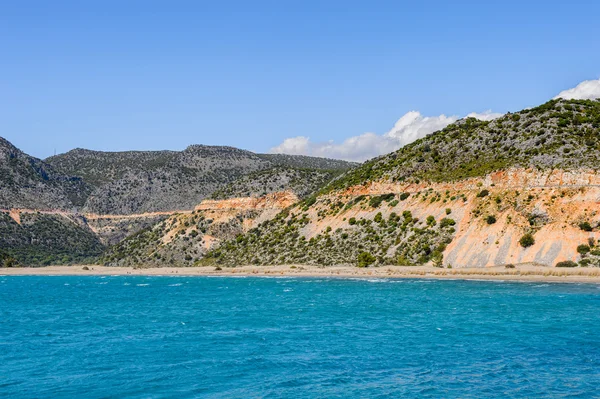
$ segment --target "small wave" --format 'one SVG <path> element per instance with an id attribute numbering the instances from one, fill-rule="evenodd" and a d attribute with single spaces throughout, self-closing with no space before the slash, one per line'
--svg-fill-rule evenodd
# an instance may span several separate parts
<path id="1" fill-rule="evenodd" d="M 126 282 L 127 283 L 122 284 L 125 286 L 128 286 L 132 284 Z"/>
<path id="2" fill-rule="evenodd" d="M 143 286 L 148 286 L 151 284 L 136 284 L 136 286 L 142 287 Z"/>
<path id="3" fill-rule="evenodd" d="M 66 286 L 67 286 L 71 285 L 68 283 L 63 284 Z"/>
<path id="4" fill-rule="evenodd" d="M 180 286 L 183 284 L 181 283 L 177 283 L 175 284 L 170 284 L 167 286 L 173 287 Z"/>

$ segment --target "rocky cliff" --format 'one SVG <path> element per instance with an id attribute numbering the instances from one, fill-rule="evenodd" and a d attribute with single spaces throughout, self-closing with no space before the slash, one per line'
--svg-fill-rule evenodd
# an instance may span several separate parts
<path id="1" fill-rule="evenodd" d="M 244 264 L 303 263 L 325 265 L 346 263 L 361 265 L 416 265 L 431 264 L 442 267 L 479 267 L 529 262 L 551 266 L 564 261 L 577 262 L 566 265 L 600 266 L 600 249 L 597 245 L 598 232 L 600 147 L 600 101 L 554 100 L 541 106 L 505 116 L 489 122 L 466 119 L 406 146 L 395 152 L 369 161 L 332 182 L 319 193 L 242 235 L 222 244 L 206 255 L 206 261 L 227 265 Z"/>

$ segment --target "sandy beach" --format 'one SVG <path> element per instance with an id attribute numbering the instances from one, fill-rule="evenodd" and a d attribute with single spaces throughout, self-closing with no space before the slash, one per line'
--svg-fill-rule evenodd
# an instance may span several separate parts
<path id="1" fill-rule="evenodd" d="M 75 276 L 98 275 L 147 276 L 268 276 L 325 277 L 356 278 L 421 278 L 446 279 L 491 280 L 532 281 L 557 282 L 579 282 L 600 283 L 600 268 L 558 268 L 530 265 L 520 265 L 511 270 L 504 267 L 446 269 L 430 267 L 413 267 L 387 266 L 371 268 L 359 268 L 351 266 L 336 266 L 324 267 L 301 265 L 257 266 L 224 267 L 218 271 L 214 266 L 206 267 L 191 267 L 187 268 L 175 267 L 152 268 L 110 267 L 93 265 L 53 266 L 31 268 L 8 268 L 0 269 L 0 275 L 19 275 L 60 276 L 71 275 Z"/>

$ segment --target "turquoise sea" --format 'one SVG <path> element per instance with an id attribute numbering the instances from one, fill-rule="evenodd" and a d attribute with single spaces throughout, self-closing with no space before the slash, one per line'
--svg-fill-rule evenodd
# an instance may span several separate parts
<path id="1" fill-rule="evenodd" d="M 363 398 L 407 397 L 462 398 L 511 397 L 600 397 L 600 286 L 591 284 L 557 284 L 498 282 L 377 279 L 369 280 L 307 278 L 162 277 L 26 277 L 0 276 L 0 397 L 9 398 Z"/>

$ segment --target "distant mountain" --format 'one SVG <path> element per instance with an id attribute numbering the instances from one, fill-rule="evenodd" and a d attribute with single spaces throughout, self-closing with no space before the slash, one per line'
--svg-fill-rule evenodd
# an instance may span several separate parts
<path id="1" fill-rule="evenodd" d="M 71 209 L 82 205 L 94 188 L 78 177 L 74 177 L 56 170 L 52 165 L 24 153 L 18 149 L 5 139 L 0 138 L 0 209 L 20 208 L 43 209 Z"/>
<path id="2" fill-rule="evenodd" d="M 216 192 L 233 195 L 246 192 L 258 195 L 283 189 L 300 189 L 301 194 L 307 194 L 307 190 L 316 190 L 335 176 L 356 165 L 349 162 L 301 156 L 258 154 L 230 147 L 194 145 L 182 151 L 151 151 L 101 152 L 77 149 L 67 153 L 48 158 L 46 162 L 66 174 L 80 177 L 95 188 L 85 203 L 82 211 L 101 214 L 130 214 L 174 210 L 191 209 L 203 199 Z M 263 176 L 271 175 L 276 188 L 264 190 L 265 184 L 253 181 L 253 176 Z M 285 176 L 284 168 L 295 177 L 289 178 Z M 305 184 L 298 184 L 303 177 L 307 179 Z M 286 185 L 293 180 L 294 188 Z"/>
<path id="3" fill-rule="evenodd" d="M 297 156 L 258 154 L 230 147 L 193 145 L 182 151 L 149 151 L 103 152 L 78 149 L 42 160 L 27 155 L 0 137 L 0 248 L 2 264 L 39 264 L 83 262 L 101 254 L 107 245 L 115 244 L 127 236 L 150 226 L 180 210 L 191 210 L 207 197 L 222 198 L 263 195 L 279 191 L 289 191 L 301 197 L 311 194 L 345 171 L 357 165 L 349 162 Z"/>
<path id="4" fill-rule="evenodd" d="M 345 171 L 360 164 L 341 160 L 298 155 L 276 154 L 258 154 L 258 156 L 270 162 L 274 165 L 282 167 L 301 169 L 327 170 L 336 171 Z"/>

